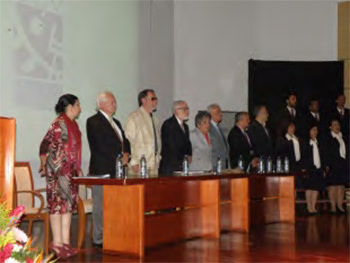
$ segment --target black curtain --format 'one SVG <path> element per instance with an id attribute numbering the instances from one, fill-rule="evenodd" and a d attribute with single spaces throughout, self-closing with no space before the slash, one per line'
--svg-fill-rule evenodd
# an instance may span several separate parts
<path id="1" fill-rule="evenodd" d="M 266 104 L 272 117 L 283 107 L 286 105 L 286 97 L 289 92 L 296 92 L 298 100 L 298 105 L 297 110 L 303 111 L 307 110 L 308 103 L 311 98 L 315 98 L 319 99 L 321 106 L 321 111 L 327 114 L 331 108 L 335 106 L 335 98 L 337 94 L 343 92 L 343 68 L 344 66 L 342 61 L 313 62 L 275 61 L 269 61 L 255 60 L 251 59 L 249 62 L 249 109 L 252 114 L 255 105 Z"/>

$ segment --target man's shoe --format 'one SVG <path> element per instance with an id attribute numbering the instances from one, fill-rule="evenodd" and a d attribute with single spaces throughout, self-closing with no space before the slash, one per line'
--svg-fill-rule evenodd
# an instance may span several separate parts
<path id="1" fill-rule="evenodd" d="M 96 243 L 92 243 L 93 248 L 100 249 L 104 248 L 103 247 L 103 244 L 102 243 L 100 244 Z"/>

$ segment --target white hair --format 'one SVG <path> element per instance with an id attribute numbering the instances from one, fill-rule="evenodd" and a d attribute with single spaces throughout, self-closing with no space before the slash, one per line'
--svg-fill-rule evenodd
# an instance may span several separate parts
<path id="1" fill-rule="evenodd" d="M 96 104 L 97 110 L 100 110 L 101 106 L 101 103 L 107 101 L 108 94 L 109 95 L 110 95 L 114 97 L 113 93 L 112 93 L 108 91 L 106 91 L 98 93 L 96 100 Z"/>
<path id="2" fill-rule="evenodd" d="M 207 110 L 210 114 L 212 110 L 216 109 L 220 109 L 222 108 L 218 105 L 220 104 L 214 103 L 212 104 L 210 104 L 207 108 Z"/>
<path id="3" fill-rule="evenodd" d="M 179 107 L 181 104 L 186 104 L 187 106 L 187 103 L 183 100 L 176 100 L 178 101 L 174 101 L 173 104 L 172 108 L 173 112 L 174 114 L 175 112 Z"/>

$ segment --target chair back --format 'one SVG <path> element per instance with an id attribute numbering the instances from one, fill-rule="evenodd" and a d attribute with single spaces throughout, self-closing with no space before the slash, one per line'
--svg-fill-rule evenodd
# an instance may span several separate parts
<path id="1" fill-rule="evenodd" d="M 17 162 L 16 161 L 14 170 L 15 178 L 15 188 L 16 192 L 18 191 L 33 190 L 33 179 L 31 169 L 29 162 Z M 27 209 L 35 207 L 34 206 L 34 198 L 32 194 L 30 193 L 17 193 L 15 199 L 16 201 L 16 205 L 22 205 Z"/>
<path id="2" fill-rule="evenodd" d="M 79 191 L 78 189 L 79 193 L 79 197 L 83 200 L 86 200 L 88 196 L 87 186 L 85 185 L 79 185 Z"/>

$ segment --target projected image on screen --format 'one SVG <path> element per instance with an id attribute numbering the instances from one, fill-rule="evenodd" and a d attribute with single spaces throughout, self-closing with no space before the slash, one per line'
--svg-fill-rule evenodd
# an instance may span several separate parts
<path id="1" fill-rule="evenodd" d="M 13 35 L 15 43 L 14 52 L 14 59 L 16 86 L 16 100 L 19 104 L 33 108 L 42 109 L 51 108 L 56 99 L 62 92 L 62 86 L 63 78 L 62 74 L 63 68 L 62 43 L 62 17 L 60 11 L 60 2 L 52 0 L 50 1 L 19 1 L 14 5 L 17 16 L 13 26 Z"/>

